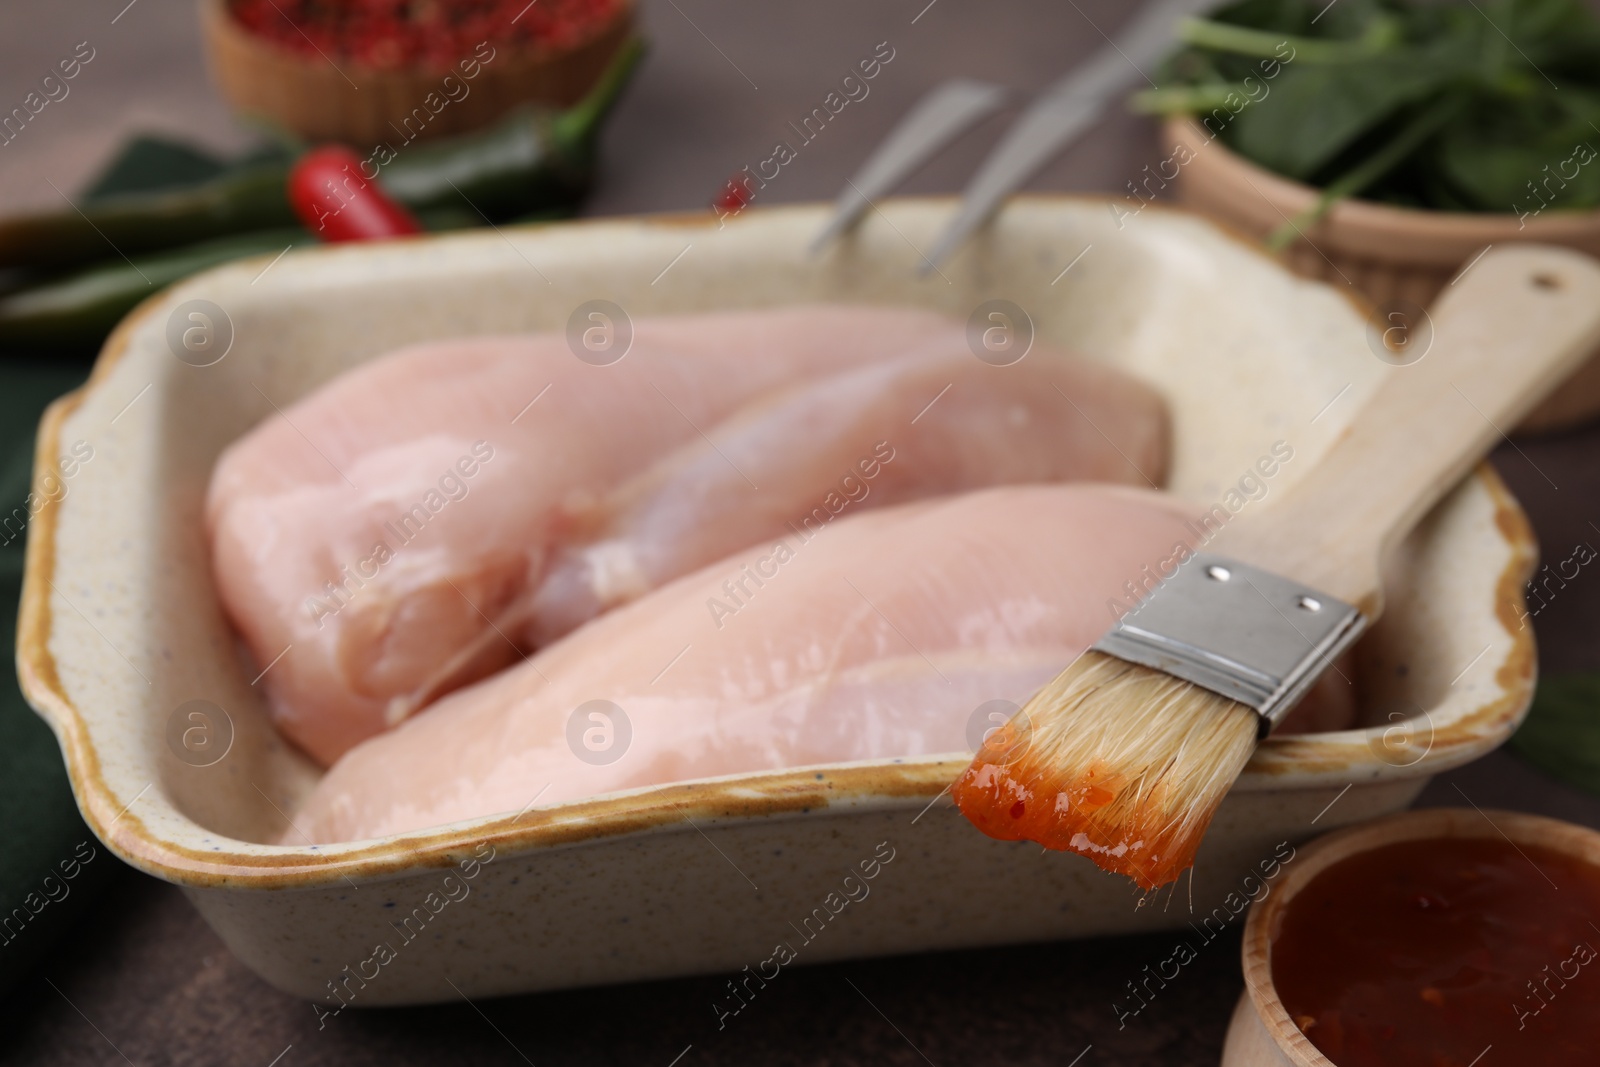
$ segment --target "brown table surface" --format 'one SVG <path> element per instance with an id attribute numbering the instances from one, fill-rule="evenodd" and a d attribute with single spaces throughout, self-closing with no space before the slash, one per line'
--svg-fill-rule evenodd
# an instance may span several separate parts
<path id="1" fill-rule="evenodd" d="M 0 1008 L 0 1063 L 131 1064 L 514 1064 L 655 1067 L 769 1063 L 817 1065 L 1021 1063 L 1102 1065 L 1215 1064 L 1230 1010 L 1241 990 L 1236 934 L 1211 944 L 1141 1015 L 1121 1030 L 1110 1007 L 1123 978 L 1167 954 L 1170 934 L 949 953 L 808 967 L 720 1034 L 710 1010 L 723 980 L 710 977 L 433 1007 L 357 1012 L 319 1032 L 311 1007 L 266 985 L 234 959 L 174 888 L 129 871 L 103 897 L 97 914 Z M 654 50 L 606 136 L 607 175 L 588 213 L 611 214 L 702 208 L 731 172 L 767 157 L 788 120 L 808 113 L 855 62 L 887 40 L 896 53 L 863 102 L 851 106 L 762 194 L 765 202 L 828 199 L 919 95 L 945 77 L 965 73 L 1029 93 L 1043 87 L 1115 29 L 1128 7 L 1114 0 L 976 2 L 972 0 L 897 0 L 893 3 L 645 0 L 642 13 Z M 230 148 L 247 140 L 206 83 L 190 0 L 113 0 L 69 7 L 49 0 L 8 0 L 0 9 L 0 100 L 8 109 L 55 60 L 86 39 L 97 51 L 64 100 L 50 105 L 0 157 L 5 206 L 49 203 L 86 181 L 126 134 L 155 128 Z M 1552 557 L 1563 558 L 1600 523 L 1600 429 L 1501 447 L 1494 461 L 1527 509 Z M 1497 807 L 1542 813 L 1600 828 L 1600 799 L 1555 784 L 1508 753 L 1499 753 L 1434 780 L 1419 804 Z M 1157 158 L 1152 123 L 1120 113 L 1107 118 L 1038 177 L 1034 188 L 1115 191 Z M 1536 620 L 1544 671 L 1596 668 L 1600 585 L 1579 582 Z M 997 120 L 985 124 L 906 186 L 909 192 L 954 192 L 1005 127 Z"/>

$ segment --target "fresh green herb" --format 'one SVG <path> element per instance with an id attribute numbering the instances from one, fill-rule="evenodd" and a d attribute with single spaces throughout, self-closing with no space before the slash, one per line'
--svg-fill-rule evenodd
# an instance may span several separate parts
<path id="1" fill-rule="evenodd" d="M 1272 242 L 1284 245 L 1338 199 L 1353 196 L 1399 205 L 1448 211 L 1512 213 L 1526 219 L 1546 211 L 1600 208 L 1600 21 L 1581 0 L 1471 0 L 1433 3 L 1405 0 L 1244 0 L 1182 25 L 1183 46 L 1164 62 L 1158 87 L 1133 97 L 1136 111 L 1191 115 L 1232 149 L 1265 168 L 1325 190 L 1316 208 L 1273 235 Z"/>

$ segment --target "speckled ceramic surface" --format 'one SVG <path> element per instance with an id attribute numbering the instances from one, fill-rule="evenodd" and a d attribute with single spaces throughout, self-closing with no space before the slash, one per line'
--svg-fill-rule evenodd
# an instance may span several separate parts
<path id="1" fill-rule="evenodd" d="M 1505 739 L 1527 707 L 1535 664 L 1531 630 L 1519 627 L 1520 593 L 1535 550 L 1522 512 L 1486 466 L 1451 493 L 1407 543 L 1390 581 L 1389 612 L 1358 651 L 1367 729 L 1267 740 L 1227 799 L 1178 898 L 1140 903 L 1131 887 L 1080 858 L 983 838 L 943 796 L 967 754 L 765 773 L 664 787 L 491 817 L 402 837 L 309 849 L 271 845 L 319 772 L 274 734 L 211 589 L 199 514 L 210 466 L 227 442 L 340 371 L 404 342 L 450 335 L 561 328 L 580 303 L 607 298 L 635 314 L 827 300 L 916 304 L 966 318 L 986 299 L 1007 299 L 1025 310 L 1041 336 L 1153 380 L 1171 400 L 1177 444 L 1171 488 L 1199 503 L 1217 502 L 1278 439 L 1296 451 L 1274 480 L 1285 485 L 1309 468 L 1386 368 L 1370 350 L 1361 311 L 1325 286 L 1301 280 L 1199 218 L 1150 208 L 1120 227 L 1098 199 L 1019 198 L 953 266 L 919 279 L 917 259 L 954 206 L 946 200 L 888 202 L 856 235 L 814 260 L 803 249 L 826 214 L 820 205 L 751 212 L 719 229 L 709 215 L 604 221 L 299 252 L 230 266 L 183 283 L 136 310 L 110 340 L 88 387 L 54 406 L 41 428 L 39 486 L 77 441 L 94 451 L 33 521 L 18 652 L 25 692 L 59 735 L 80 804 L 93 830 L 129 863 L 182 886 L 233 951 L 272 983 L 336 1010 L 705 972 L 743 976 L 833 958 L 1181 926 L 1222 899 L 1274 845 L 1406 806 L 1434 772 L 1474 759 Z M 198 698 L 222 707 L 232 728 L 225 755 L 204 767 L 169 739 L 187 726 L 177 709 Z M 224 357 L 210 365 L 180 344 L 197 308 L 232 335 Z"/>

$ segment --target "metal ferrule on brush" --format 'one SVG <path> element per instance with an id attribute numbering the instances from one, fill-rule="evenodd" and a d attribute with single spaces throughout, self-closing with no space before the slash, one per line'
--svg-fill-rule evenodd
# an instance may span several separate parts
<path id="1" fill-rule="evenodd" d="M 1349 646 L 1366 626 L 1365 617 L 1351 605 L 1267 571 L 1220 556 L 1197 553 L 1093 646 L 1095 650 L 1172 675 L 1254 708 L 1261 717 L 1260 735 L 1264 737 L 1301 698 L 1331 662 Z"/>

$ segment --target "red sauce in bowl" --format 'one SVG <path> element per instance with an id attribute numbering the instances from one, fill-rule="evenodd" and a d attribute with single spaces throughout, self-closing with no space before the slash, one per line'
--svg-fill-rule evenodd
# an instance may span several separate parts
<path id="1" fill-rule="evenodd" d="M 1559 852 L 1501 839 L 1436 839 L 1392 844 L 1347 857 L 1318 874 L 1286 906 L 1271 951 L 1272 978 L 1281 1001 L 1302 1032 L 1338 1067 L 1458 1067 L 1532 1064 L 1547 1067 L 1600 1064 L 1600 868 Z"/>

